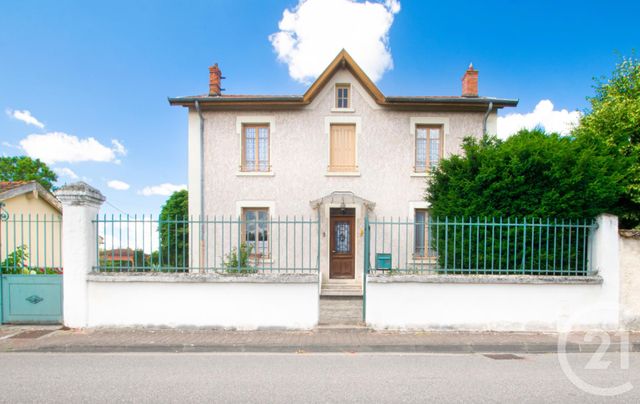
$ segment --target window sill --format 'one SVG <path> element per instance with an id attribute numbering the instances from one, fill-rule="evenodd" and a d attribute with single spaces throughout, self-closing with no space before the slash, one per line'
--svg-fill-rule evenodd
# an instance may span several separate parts
<path id="1" fill-rule="evenodd" d="M 408 264 L 419 266 L 422 265 L 426 265 L 424 266 L 435 264 L 437 263 L 437 258 L 433 257 L 415 257 L 408 260 Z"/>
<path id="2" fill-rule="evenodd" d="M 275 262 L 271 256 L 270 256 L 262 258 L 252 257 L 248 257 L 248 263 L 254 266 L 260 267 L 273 265 Z"/>
<path id="3" fill-rule="evenodd" d="M 325 175 L 327 177 L 359 177 L 361 172 L 357 171 L 355 172 L 326 172 Z"/>
<path id="4" fill-rule="evenodd" d="M 418 177 L 420 178 L 429 177 L 433 174 L 429 172 L 413 172 L 409 175 L 412 177 Z"/>
<path id="5" fill-rule="evenodd" d="M 243 172 L 245 171 L 238 171 L 235 176 L 255 177 L 271 177 L 275 175 L 276 174 L 272 171 L 265 172 L 255 171 L 256 172 L 249 171 Z"/>
<path id="6" fill-rule="evenodd" d="M 332 108 L 331 111 L 332 112 L 344 113 L 355 112 L 355 109 L 353 108 Z"/>

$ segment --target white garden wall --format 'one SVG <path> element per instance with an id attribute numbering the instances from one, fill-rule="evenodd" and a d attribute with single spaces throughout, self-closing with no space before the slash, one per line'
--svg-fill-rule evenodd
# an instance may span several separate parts
<path id="1" fill-rule="evenodd" d="M 469 279 L 469 283 L 450 283 L 436 275 L 440 279 L 419 279 L 415 281 L 382 279 L 371 279 L 367 286 L 367 323 L 375 329 L 436 329 L 521 331 L 526 330 L 546 331 L 555 329 L 585 308 L 603 304 L 617 308 L 617 300 L 602 292 L 604 287 L 594 279 L 592 284 L 561 284 L 556 280 L 551 283 L 512 283 L 485 278 L 486 283 L 476 283 Z M 618 323 L 617 312 L 606 310 L 596 316 L 590 315 L 590 323 L 577 325 L 587 328 L 599 328 L 616 329 Z"/>
<path id="2" fill-rule="evenodd" d="M 244 277 L 175 275 L 129 275 L 125 274 L 99 275 L 91 274 L 88 283 L 88 327 L 108 326 L 113 327 L 136 326 L 166 326 L 170 327 L 187 326 L 233 328 L 250 330 L 269 327 L 299 329 L 311 329 L 318 323 L 318 290 L 317 275 Z"/>
<path id="3" fill-rule="evenodd" d="M 460 275 L 414 275 L 370 276 L 368 280 L 366 302 L 366 317 L 368 325 L 378 329 L 437 329 L 520 331 L 526 330 L 554 331 L 570 322 L 575 327 L 586 329 L 618 329 L 620 325 L 620 294 L 619 245 L 617 217 L 603 214 L 597 219 L 598 227 L 593 236 L 592 265 L 594 276 L 586 277 L 491 276 L 487 275 L 464 276 Z"/>

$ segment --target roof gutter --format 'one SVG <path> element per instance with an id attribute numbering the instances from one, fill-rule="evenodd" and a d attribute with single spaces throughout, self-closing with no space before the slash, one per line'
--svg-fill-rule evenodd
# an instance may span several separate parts
<path id="1" fill-rule="evenodd" d="M 487 123 L 488 117 L 491 112 L 493 108 L 493 102 L 489 102 L 489 105 L 487 110 L 483 118 L 483 134 L 487 134 Z"/>
<path id="2" fill-rule="evenodd" d="M 492 102 L 495 108 L 506 107 L 514 107 L 518 105 L 519 100 L 515 99 L 487 98 L 480 97 L 476 98 L 470 97 L 465 98 L 457 97 L 452 97 L 406 96 L 391 96 L 385 97 L 381 105 L 421 104 L 474 105 L 485 105 Z M 178 97 L 168 98 L 170 105 L 192 105 L 196 102 L 212 105 L 257 104 L 270 103 L 284 105 L 305 105 L 310 102 L 301 96 L 265 96 L 263 97 Z"/>
<path id="3" fill-rule="evenodd" d="M 256 97 L 178 97 L 168 98 L 170 105 L 186 105 L 198 102 L 214 104 L 254 103 L 271 102 L 275 102 L 287 104 L 297 104 L 305 102 L 302 96 L 267 96 L 258 98 Z"/>
<path id="4" fill-rule="evenodd" d="M 385 98 L 386 103 L 387 105 L 394 104 L 419 104 L 417 103 L 427 104 L 478 105 L 484 105 L 491 103 L 496 107 L 514 107 L 518 105 L 519 100 L 515 99 L 485 98 L 480 97 L 476 98 L 468 97 L 460 98 L 462 97 L 454 97 L 450 98 L 444 97 L 424 97 L 418 96 L 412 97 L 390 96 Z"/>

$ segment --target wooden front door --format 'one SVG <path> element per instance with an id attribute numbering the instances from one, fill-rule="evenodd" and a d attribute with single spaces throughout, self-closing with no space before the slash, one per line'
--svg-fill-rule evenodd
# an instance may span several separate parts
<path id="1" fill-rule="evenodd" d="M 354 249 L 355 243 L 355 213 L 352 209 L 338 210 L 337 214 L 331 211 L 330 224 L 330 279 L 354 279 L 355 275 L 355 253 Z"/>

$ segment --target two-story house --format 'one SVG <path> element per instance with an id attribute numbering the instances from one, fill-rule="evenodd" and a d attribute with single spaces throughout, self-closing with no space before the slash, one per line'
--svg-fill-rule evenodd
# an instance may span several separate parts
<path id="1" fill-rule="evenodd" d="M 267 218 L 312 218 L 319 221 L 318 235 L 309 233 L 309 248 L 317 248 L 323 294 L 330 294 L 336 285 L 357 294 L 361 293 L 363 270 L 363 228 L 365 214 L 424 221 L 429 206 L 424 201 L 426 178 L 441 159 L 461 151 L 461 140 L 467 136 L 480 137 L 484 132 L 496 133 L 497 112 L 500 108 L 517 106 L 518 100 L 478 96 L 478 72 L 470 65 L 462 79 L 462 94 L 458 96 L 385 96 L 367 76 L 347 52 L 343 49 L 303 95 L 225 95 L 221 89 L 221 72 L 217 65 L 210 67 L 210 94 L 169 98 L 170 104 L 188 107 L 189 165 L 188 169 L 189 213 L 195 217 L 231 216 L 240 218 L 246 224 L 238 227 L 239 236 L 264 257 L 270 257 L 276 236 Z M 215 246 L 211 252 L 198 252 L 192 245 L 191 266 L 204 266 L 203 260 L 225 259 Z M 414 257 L 424 256 L 428 248 L 425 234 L 414 234 L 413 241 Z M 207 229 L 207 241 L 214 238 L 216 229 Z M 223 233 L 224 225 L 219 228 L 218 239 Z M 235 231 L 230 219 L 230 230 Z"/>

